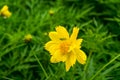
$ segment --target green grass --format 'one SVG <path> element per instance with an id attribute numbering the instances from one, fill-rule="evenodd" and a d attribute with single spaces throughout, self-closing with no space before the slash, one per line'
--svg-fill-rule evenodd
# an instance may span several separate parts
<path id="1" fill-rule="evenodd" d="M 120 31 L 120 1 L 118 0 L 63 0 L 0 0 L 0 8 L 2 8 L 2 6 L 6 4 L 9 6 L 9 10 L 12 12 L 12 16 L 10 18 L 4 19 L 1 15 L 0 18 L 0 80 L 120 80 Z M 72 29 L 76 26 L 80 28 L 78 38 L 83 38 L 82 48 L 81 49 L 86 53 L 88 58 L 86 64 L 82 65 L 77 62 L 76 63 L 67 73 L 65 69 L 65 64 L 61 62 L 56 64 L 50 63 L 50 54 L 44 48 L 45 43 L 49 41 L 49 36 L 45 34 L 56 29 L 54 28 L 59 25 L 63 26 L 71 33 Z M 24 36 L 28 34 L 31 34 L 33 37 L 31 42 L 26 43 L 24 40 Z M 55 14 L 51 15 L 49 14 L 49 10 L 53 10 Z"/>

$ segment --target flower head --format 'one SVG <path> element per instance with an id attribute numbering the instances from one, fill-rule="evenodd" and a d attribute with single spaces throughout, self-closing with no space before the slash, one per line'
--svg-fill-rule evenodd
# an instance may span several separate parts
<path id="1" fill-rule="evenodd" d="M 62 61 L 63 63 L 64 61 L 66 66 L 66 70 L 67 72 L 70 68 L 72 66 L 76 63 L 76 59 L 79 63 L 83 64 L 87 63 L 86 62 L 87 57 L 85 53 L 79 48 L 81 48 L 81 44 L 83 39 L 77 39 L 78 31 L 79 33 L 79 28 L 75 27 L 74 26 L 73 31 L 70 37 L 69 34 L 65 28 L 61 26 L 57 26 L 56 29 L 57 30 L 49 33 L 49 38 L 50 36 L 51 41 L 47 42 L 45 45 L 45 49 L 50 52 L 51 56 L 50 62 L 51 61 L 52 63 L 56 63 Z"/>
<path id="2" fill-rule="evenodd" d="M 26 34 L 24 38 L 25 42 L 30 42 L 32 39 L 32 35 L 31 34 L 27 34 L 27 36 Z"/>
<path id="3" fill-rule="evenodd" d="M 53 10 L 49 10 L 49 14 L 52 15 L 54 14 L 54 11 Z"/>
<path id="4" fill-rule="evenodd" d="M 0 11 L 0 15 L 5 16 L 3 17 L 7 18 L 11 16 L 11 12 L 8 10 L 8 6 L 6 5 L 4 5 L 2 9 Z"/>

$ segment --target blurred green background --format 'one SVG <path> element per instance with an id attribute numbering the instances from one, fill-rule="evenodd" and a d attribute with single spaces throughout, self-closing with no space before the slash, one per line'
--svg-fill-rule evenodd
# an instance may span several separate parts
<path id="1" fill-rule="evenodd" d="M 6 19 L 4 19 L 1 15 L 0 18 L 0 80 L 120 80 L 120 44 L 120 0 L 0 0 L 0 7 L 1 9 L 4 5 L 8 5 L 10 12 L 12 12 L 12 16 Z M 55 63 L 57 64 L 50 63 L 50 55 L 44 48 L 44 44 L 50 40 L 47 34 L 51 31 L 55 30 L 55 27 L 59 25 L 63 26 L 68 30 L 70 34 L 74 26 L 76 26 L 80 28 L 80 30 L 78 38 L 83 38 L 82 48 L 81 49 L 86 53 L 88 57 L 86 65 L 82 65 L 77 62 L 76 63 L 68 72 L 65 71 L 65 67 L 64 63 Z M 26 43 L 24 38 L 27 34 L 31 34 L 32 36 L 32 40 Z"/>

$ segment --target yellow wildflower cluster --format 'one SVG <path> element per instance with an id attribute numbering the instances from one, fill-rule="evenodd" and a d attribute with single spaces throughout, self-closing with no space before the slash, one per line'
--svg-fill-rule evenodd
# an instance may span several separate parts
<path id="1" fill-rule="evenodd" d="M 11 16 L 11 12 L 8 10 L 8 6 L 6 5 L 4 5 L 2 9 L 0 11 L 0 15 L 4 17 L 5 18 L 7 18 Z"/>
<path id="2" fill-rule="evenodd" d="M 78 31 L 79 33 L 79 28 L 75 27 L 74 26 L 73 31 L 70 37 L 69 34 L 65 28 L 61 26 L 57 26 L 56 29 L 57 30 L 49 33 L 49 38 L 50 36 L 51 41 L 47 42 L 45 45 L 45 49 L 50 52 L 51 56 L 50 62 L 51 61 L 52 63 L 56 63 L 62 61 L 63 63 L 64 61 L 66 66 L 66 70 L 67 72 L 70 68 L 72 66 L 76 63 L 76 59 L 79 63 L 83 64 L 87 63 L 86 62 L 87 57 L 85 53 L 79 48 L 81 48 L 81 44 L 83 39 L 77 39 Z"/>
<path id="3" fill-rule="evenodd" d="M 53 31 L 49 33 L 49 36 L 51 40 L 45 44 L 45 49 L 50 52 L 51 56 L 50 62 L 51 61 L 53 63 L 62 62 L 60 61 L 65 62 L 66 67 L 66 71 L 68 71 L 72 65 L 73 66 L 76 62 L 76 59 L 79 63 L 83 64 L 87 63 L 86 62 L 87 57 L 85 53 L 79 48 L 81 48 L 81 44 L 83 39 L 77 39 L 78 31 L 79 33 L 79 28 L 75 27 L 74 26 L 73 31 L 71 35 L 70 36 L 66 29 L 62 26 L 57 26 L 56 29 L 56 31 Z M 0 15 L 6 18 L 10 17 L 11 16 L 11 12 L 8 10 L 8 6 L 6 4 L 0 11 Z M 32 39 L 32 35 L 30 34 L 26 35 L 24 38 L 25 42 L 30 42 Z M 53 15 L 54 13 L 53 9 L 52 11 L 51 9 L 49 12 L 50 15 Z"/>

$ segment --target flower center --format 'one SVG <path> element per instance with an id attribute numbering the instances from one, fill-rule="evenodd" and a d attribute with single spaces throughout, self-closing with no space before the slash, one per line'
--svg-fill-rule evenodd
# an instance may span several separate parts
<path id="1" fill-rule="evenodd" d="M 69 53 L 68 52 L 70 45 L 70 41 L 65 41 L 67 40 L 63 41 L 62 41 L 60 45 L 60 49 L 63 54 Z"/>

